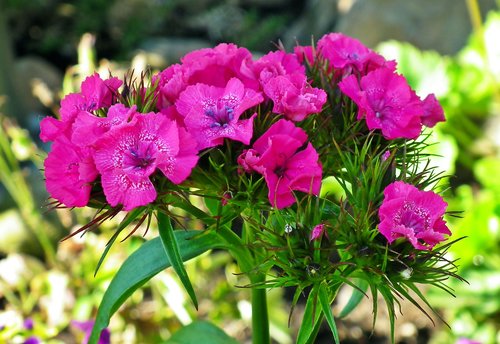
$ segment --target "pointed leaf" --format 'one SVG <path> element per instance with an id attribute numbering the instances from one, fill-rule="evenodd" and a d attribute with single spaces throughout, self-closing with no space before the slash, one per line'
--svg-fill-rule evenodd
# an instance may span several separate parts
<path id="1" fill-rule="evenodd" d="M 236 340 L 230 337 L 218 327 L 210 323 L 202 321 L 192 322 L 190 325 L 184 327 L 175 333 L 170 339 L 162 344 L 187 344 L 192 343 L 215 344 L 239 344 Z"/>
<path id="2" fill-rule="evenodd" d="M 346 317 L 349 314 L 357 307 L 365 295 L 369 285 L 367 281 L 360 279 L 354 284 L 360 289 L 354 288 L 350 298 L 347 303 L 342 310 L 339 315 L 340 318 Z"/>
<path id="3" fill-rule="evenodd" d="M 320 307 L 317 307 L 318 299 L 318 295 L 317 286 L 314 286 L 310 292 L 307 300 L 305 309 L 301 325 L 299 331 L 297 340 L 297 344 L 303 344 L 314 343 L 315 338 L 319 330 L 322 320 L 322 313 Z"/>
<path id="4" fill-rule="evenodd" d="M 336 344 L 340 343 L 339 337 L 332 311 L 331 309 L 330 294 L 326 283 L 321 283 L 319 287 L 318 295 L 321 308 L 324 314 L 332 332 L 334 339 Z"/>
<path id="5" fill-rule="evenodd" d="M 191 299 L 196 309 L 198 308 L 198 304 L 196 296 L 188 275 L 185 269 L 183 260 L 180 253 L 178 245 L 170 219 L 167 215 L 159 211 L 157 214 L 158 218 L 158 224 L 160 236 L 166 254 L 173 268 Z"/>
<path id="6" fill-rule="evenodd" d="M 109 241 L 106 245 L 105 249 L 100 258 L 95 269 L 94 276 L 96 276 L 98 271 L 109 251 L 112 246 L 123 229 L 124 229 L 133 221 L 144 212 L 144 208 L 136 208 L 127 214 L 123 221 L 122 221 Z"/>
<path id="7" fill-rule="evenodd" d="M 122 265 L 114 277 L 104 295 L 98 310 L 95 322 L 89 342 L 91 344 L 96 344 L 102 330 L 108 326 L 111 317 L 131 294 L 159 272 L 171 266 L 171 264 L 165 253 L 161 239 L 158 237 L 145 243 L 131 255 L 127 259 Z M 200 231 L 178 231 L 174 233 L 179 245 L 179 250 L 184 261 L 186 261 L 199 255 L 210 249 L 221 246 L 220 241 L 215 232 L 200 233 Z"/>

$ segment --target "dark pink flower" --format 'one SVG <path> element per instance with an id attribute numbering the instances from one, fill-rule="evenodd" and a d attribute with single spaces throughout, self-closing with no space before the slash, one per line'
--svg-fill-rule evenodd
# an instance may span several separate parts
<path id="1" fill-rule="evenodd" d="M 167 108 L 173 105 L 176 101 L 180 93 L 188 86 L 188 82 L 187 78 L 184 74 L 181 64 L 174 64 L 165 69 L 158 74 L 153 77 L 152 82 L 153 85 L 157 83 L 158 87 L 157 107 L 159 110 Z"/>
<path id="2" fill-rule="evenodd" d="M 94 321 L 91 320 L 82 322 L 74 320 L 70 322 L 72 326 L 81 331 L 85 334 L 82 344 L 87 344 L 90 338 L 94 324 Z M 106 328 L 102 330 L 98 341 L 97 344 L 110 344 L 111 342 L 111 334 L 109 329 L 107 328 Z"/>
<path id="3" fill-rule="evenodd" d="M 83 207 L 88 203 L 91 189 L 91 184 L 96 178 L 98 174 L 91 156 L 90 149 L 76 146 L 65 136 L 61 136 L 52 144 L 52 148 L 44 162 L 46 185 L 47 190 L 52 197 L 68 207 Z"/>
<path id="4" fill-rule="evenodd" d="M 446 210 L 447 204 L 442 197 L 431 191 L 421 191 L 414 186 L 401 181 L 396 181 L 385 188 L 383 202 L 379 209 L 379 213 L 380 223 L 378 227 L 380 232 L 385 236 L 387 240 L 391 243 L 397 238 L 404 237 L 417 249 L 422 250 L 430 250 L 438 243 L 444 240 L 446 235 L 452 235 L 443 218 Z"/>
<path id="5" fill-rule="evenodd" d="M 312 46 L 301 46 L 299 45 L 294 47 L 294 53 L 297 57 L 300 63 L 303 64 L 306 62 L 310 65 L 313 65 L 316 59 L 316 53 Z"/>
<path id="6" fill-rule="evenodd" d="M 381 68 L 369 73 L 358 82 L 356 76 L 352 75 L 342 80 L 339 84 L 340 89 L 358 105 L 358 120 L 365 118 L 367 125 L 370 130 L 377 129 L 381 129 L 383 136 L 387 139 L 405 138 L 414 139 L 419 136 L 422 128 L 421 119 L 423 112 L 422 103 L 409 86 L 404 77 L 395 73 L 391 69 L 385 68 Z"/>
<path id="7" fill-rule="evenodd" d="M 113 127 L 126 123 L 131 120 L 136 111 L 136 107 L 135 105 L 129 108 L 122 104 L 115 104 L 110 107 L 106 117 L 98 117 L 87 111 L 80 111 L 74 122 L 71 139 L 76 144 L 82 146 L 90 146 L 105 133 Z"/>
<path id="8" fill-rule="evenodd" d="M 385 66 L 395 69 L 395 62 L 386 62 L 385 58 L 364 46 L 361 42 L 351 37 L 338 33 L 325 34 L 318 42 L 317 47 L 318 54 L 329 62 L 329 66 L 341 71 L 341 74 L 345 76 L 355 71 L 363 75 L 380 67 Z"/>
<path id="9" fill-rule="evenodd" d="M 95 143 L 94 157 L 97 168 L 101 175 L 101 183 L 108 202 L 112 207 L 122 203 L 125 211 L 151 203 L 156 199 L 157 193 L 150 179 L 151 175 L 158 169 L 172 182 L 178 184 L 189 176 L 198 159 L 194 141 L 184 130 L 179 130 L 177 124 L 161 114 L 150 113 L 135 115 L 132 121 L 107 132 Z"/>
<path id="10" fill-rule="evenodd" d="M 422 101 L 423 107 L 423 114 L 421 117 L 423 125 L 430 127 L 434 127 L 436 123 L 445 121 L 444 111 L 434 94 L 430 94 Z"/>
<path id="11" fill-rule="evenodd" d="M 184 117 L 184 123 L 187 129 L 198 142 L 198 150 L 222 144 L 224 138 L 227 138 L 249 144 L 253 133 L 253 119 L 256 115 L 255 113 L 250 119 L 239 120 L 244 111 L 262 102 L 263 98 L 261 94 L 250 89 L 246 89 L 240 79 L 232 78 L 223 89 L 222 88 L 200 84 L 188 87 L 180 96 L 176 104 L 177 111 Z"/>
<path id="12" fill-rule="evenodd" d="M 251 67 L 253 62 L 251 53 L 245 48 L 237 46 L 233 44 L 222 43 L 213 48 L 207 48 L 194 51 L 187 54 L 181 60 L 185 79 L 188 85 L 193 85 L 200 83 L 218 87 L 225 87 L 229 80 L 233 78 L 237 78 L 244 84 L 246 88 L 258 89 L 258 83 L 251 73 Z"/>
<path id="13" fill-rule="evenodd" d="M 72 126 L 81 111 L 93 111 L 104 107 L 108 107 L 112 105 L 116 99 L 117 91 L 123 82 L 116 78 L 111 78 L 103 81 L 97 73 L 86 78 L 81 85 L 81 93 L 74 93 L 66 95 L 61 101 L 61 106 L 60 110 L 61 120 L 49 117 L 44 118 L 40 124 L 41 132 L 40 137 L 43 142 L 54 141 L 58 136 L 65 135 L 71 138 L 72 132 Z"/>
<path id="14" fill-rule="evenodd" d="M 248 153 L 244 156 L 240 156 L 239 163 L 249 165 L 250 170 L 263 174 L 268 187 L 268 199 L 273 206 L 279 209 L 285 208 L 295 203 L 295 197 L 292 191 L 299 191 L 311 194 L 318 195 L 321 183 L 322 171 L 317 152 L 310 143 L 303 149 L 307 136 L 303 130 L 294 126 L 292 122 L 281 120 L 271 126 L 254 144 L 253 156 L 249 159 Z"/>
<path id="15" fill-rule="evenodd" d="M 310 237 L 310 241 L 319 240 L 325 235 L 328 239 L 328 235 L 325 229 L 325 225 L 323 224 L 318 224 L 312 229 Z"/>
<path id="16" fill-rule="evenodd" d="M 293 54 L 286 53 L 283 51 L 274 51 L 263 56 L 253 63 L 253 72 L 263 87 L 271 78 L 281 75 L 290 75 L 296 73 L 301 75 L 305 75 L 305 67 L 299 63 L 297 56 Z"/>
<path id="17" fill-rule="evenodd" d="M 326 93 L 321 89 L 312 87 L 308 84 L 305 76 L 297 73 L 285 76 L 277 76 L 269 80 L 264 86 L 264 93 L 274 102 L 273 111 L 278 114 L 282 114 L 289 119 L 296 121 L 301 121 L 311 114 L 321 112 L 323 106 L 326 101 Z"/>
<path id="18" fill-rule="evenodd" d="M 81 94 L 85 99 L 87 107 L 86 110 L 90 111 L 111 106 L 116 100 L 117 92 L 118 88 L 122 85 L 122 81 L 117 78 L 113 77 L 105 80 L 101 79 L 98 73 L 94 73 L 93 75 L 86 78 L 81 85 Z"/>

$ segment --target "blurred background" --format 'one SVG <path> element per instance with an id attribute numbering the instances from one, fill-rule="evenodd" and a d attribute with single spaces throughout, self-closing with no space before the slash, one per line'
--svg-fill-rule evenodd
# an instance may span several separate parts
<path id="1" fill-rule="evenodd" d="M 81 343 L 85 334 L 76 323 L 92 319 L 104 291 L 122 261 L 145 240 L 156 235 L 153 227 L 144 238 L 142 227 L 127 241 L 114 244 L 98 273 L 94 276 L 96 266 L 120 219 L 105 223 L 93 232 L 61 242 L 62 237 L 93 219 L 94 211 L 87 209 L 51 211 L 41 171 L 48 146 L 38 141 L 39 123 L 44 116 L 57 114 L 59 101 L 64 94 L 77 91 L 81 80 L 97 69 L 104 78 L 111 72 L 120 78 L 130 68 L 139 71 L 148 67 L 158 70 L 178 61 L 186 52 L 224 42 L 232 42 L 247 47 L 257 56 L 275 49 L 280 42 L 289 50 L 298 42 L 304 46 L 332 31 L 339 31 L 357 38 L 389 58 L 397 59 L 399 69 L 419 95 L 435 93 L 445 109 L 447 120 L 433 130 L 431 152 L 437 156 L 432 162 L 448 175 L 443 186 L 450 211 L 464 211 L 459 218 L 449 217 L 454 239 L 467 235 L 451 249 L 450 257 L 458 260 L 458 273 L 470 283 L 449 280 L 456 297 L 429 288 L 424 291 L 450 327 L 437 320 L 435 326 L 413 306 L 405 303 L 397 327 L 397 343 L 455 343 L 466 338 L 484 344 L 500 343 L 500 165 L 500 22 L 499 1 L 491 0 L 198 0 L 83 0 L 67 1 L 45 0 L 0 0 L 0 343 Z M 197 258 L 186 265 L 201 304 L 198 313 L 194 310 L 173 273 L 164 271 L 131 297 L 112 319 L 110 326 L 112 343 L 162 343 L 179 328 L 197 318 L 213 321 L 241 343 L 249 341 L 249 291 L 235 288 L 241 277 L 234 274 L 237 268 L 225 252 L 213 252 Z M 382 312 L 371 336 L 371 301 L 367 301 L 337 325 L 343 343 L 388 343 L 389 325 Z M 272 290 L 270 294 L 271 333 L 275 343 L 293 343 L 301 310 L 298 306 L 288 329 L 289 294 L 288 290 Z M 331 343 L 331 338 L 326 328 L 325 335 L 318 338 L 318 343 Z M 338 303 L 346 302 L 341 292 Z"/>

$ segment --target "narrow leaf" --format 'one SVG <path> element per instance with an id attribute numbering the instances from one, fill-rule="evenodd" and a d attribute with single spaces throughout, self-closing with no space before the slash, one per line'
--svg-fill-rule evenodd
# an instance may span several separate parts
<path id="1" fill-rule="evenodd" d="M 170 339 L 162 344 L 185 344 L 192 343 L 215 344 L 239 344 L 236 340 L 230 337 L 218 327 L 210 323 L 202 321 L 198 321 L 192 323 L 189 325 L 182 328 L 173 335 Z"/>
<path id="2" fill-rule="evenodd" d="M 313 343 L 318 331 L 322 321 L 321 310 L 317 305 L 318 299 L 318 293 L 317 288 L 318 287 L 314 286 L 309 294 L 306 304 L 302 322 L 299 331 L 297 340 L 297 344 L 302 344 Z"/>
<path id="3" fill-rule="evenodd" d="M 318 295 L 321 308 L 324 314 L 332 332 L 334 339 L 336 344 L 339 344 L 340 342 L 335 322 L 331 308 L 330 297 L 328 287 L 325 283 L 321 283 L 319 287 Z"/>
<path id="4" fill-rule="evenodd" d="M 126 300 L 131 294 L 154 276 L 161 271 L 171 266 L 171 263 L 166 255 L 161 239 L 158 237 L 144 243 L 141 247 L 126 259 L 114 277 L 104 295 L 99 307 L 89 343 L 96 344 L 102 330 L 108 326 L 111 317 Z M 200 235 L 200 231 L 176 231 L 175 236 L 179 245 L 179 250 L 183 260 L 186 261 L 199 255 L 210 249 L 221 246 L 219 238 L 215 232 L 206 232 Z"/>
<path id="5" fill-rule="evenodd" d="M 157 215 L 158 217 L 158 224 L 160 236 L 166 254 L 173 268 L 191 299 L 196 309 L 199 307 L 195 293 L 184 266 L 184 262 L 181 256 L 178 245 L 170 219 L 167 215 L 162 212 L 158 211 Z"/>
<path id="6" fill-rule="evenodd" d="M 358 288 L 354 288 L 350 298 L 347 303 L 342 310 L 339 315 L 340 318 L 346 317 L 349 314 L 357 307 L 365 295 L 369 285 L 367 281 L 360 279 L 355 284 Z"/>
<path id="7" fill-rule="evenodd" d="M 94 277 L 96 276 L 98 271 L 109 251 L 112 246 L 123 229 L 124 229 L 133 221 L 140 215 L 143 213 L 144 209 L 139 207 L 135 209 L 128 213 L 115 232 L 109 241 L 106 245 L 105 249 L 100 258 L 98 262 L 94 273 Z"/>

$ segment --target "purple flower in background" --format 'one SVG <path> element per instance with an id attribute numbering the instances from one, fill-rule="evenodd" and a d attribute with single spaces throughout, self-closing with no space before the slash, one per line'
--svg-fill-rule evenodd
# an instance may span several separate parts
<path id="1" fill-rule="evenodd" d="M 40 344 L 41 342 L 41 341 L 38 337 L 34 336 L 30 336 L 30 337 L 26 339 L 23 343 L 24 344 Z"/>
<path id="2" fill-rule="evenodd" d="M 32 330 L 34 325 L 34 322 L 32 318 L 26 318 L 23 323 L 23 327 L 28 330 Z"/>
<path id="3" fill-rule="evenodd" d="M 82 344 L 87 344 L 91 335 L 93 326 L 94 326 L 94 322 L 93 320 L 85 321 L 82 322 L 73 320 L 71 323 L 72 326 L 77 329 L 83 332 L 84 332 L 85 336 L 82 342 Z M 100 344 L 109 344 L 111 343 L 110 338 L 110 332 L 108 328 L 106 328 L 101 331 L 100 337 L 97 343 Z"/>
<path id="4" fill-rule="evenodd" d="M 481 342 L 473 340 L 466 338 L 459 338 L 455 344 L 481 344 Z"/>

